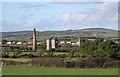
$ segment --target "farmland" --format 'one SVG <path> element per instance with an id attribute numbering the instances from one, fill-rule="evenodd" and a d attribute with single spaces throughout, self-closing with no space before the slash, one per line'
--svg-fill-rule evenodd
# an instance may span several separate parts
<path id="1" fill-rule="evenodd" d="M 63 68 L 51 67 L 47 67 L 33 66 L 3 66 L 3 75 L 118 75 L 118 69 L 116 68 L 109 68 L 105 69 L 99 68 L 100 69 L 95 68 L 91 69 L 82 69 L 78 68 L 80 69 L 76 68 Z"/>

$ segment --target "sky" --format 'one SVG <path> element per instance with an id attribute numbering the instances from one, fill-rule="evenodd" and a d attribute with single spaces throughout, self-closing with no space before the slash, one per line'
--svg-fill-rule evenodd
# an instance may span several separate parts
<path id="1" fill-rule="evenodd" d="M 31 30 L 36 27 L 37 31 L 45 31 L 52 30 L 56 31 L 65 30 L 69 30 L 89 28 L 105 28 L 118 30 L 118 2 L 74 2 L 71 0 L 72 2 L 68 2 L 68 0 L 64 0 L 67 2 L 58 2 L 54 1 L 50 2 L 3 2 L 2 5 L 2 11 L 0 14 L 1 15 L 2 13 L 2 19 L 0 19 L 2 24 L 2 30 L 3 32 L 18 31 Z M 56 0 L 58 1 L 60 0 Z"/>

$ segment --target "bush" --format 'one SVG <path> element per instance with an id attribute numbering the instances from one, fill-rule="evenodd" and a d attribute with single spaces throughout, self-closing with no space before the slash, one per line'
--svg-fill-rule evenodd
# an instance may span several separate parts
<path id="1" fill-rule="evenodd" d="M 68 57 L 67 54 L 61 54 L 57 55 L 57 57 L 63 58 Z"/>
<path id="2" fill-rule="evenodd" d="M 8 60 L 1 60 L 3 61 L 3 65 L 29 65 L 31 63 L 29 62 L 19 62 Z"/>
<path id="3" fill-rule="evenodd" d="M 75 62 L 66 62 L 65 66 L 66 64 L 66 68 L 73 68 L 75 66 Z"/>
<path id="4" fill-rule="evenodd" d="M 48 58 L 50 57 L 41 57 L 37 58 L 33 58 L 31 64 L 32 62 L 32 65 L 47 66 L 48 68 L 49 66 L 52 67 L 63 67 L 64 65 L 64 60 L 62 58 L 54 57 Z"/>
<path id="5" fill-rule="evenodd" d="M 1 51 L 3 52 L 0 54 L 2 54 L 2 58 L 9 58 L 10 56 L 9 57 L 9 52 L 5 51 Z"/>
<path id="6" fill-rule="evenodd" d="M 31 53 L 29 54 L 22 54 L 17 57 L 21 58 L 30 58 L 39 57 L 36 55 Z"/>

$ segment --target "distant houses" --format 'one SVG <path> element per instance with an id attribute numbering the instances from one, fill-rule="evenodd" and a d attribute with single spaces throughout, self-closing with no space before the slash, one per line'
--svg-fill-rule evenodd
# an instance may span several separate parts
<path id="1" fill-rule="evenodd" d="M 58 37 L 52 37 L 46 40 L 46 48 L 47 50 L 51 49 L 55 49 L 58 48 L 58 44 L 59 44 L 69 45 L 67 44 L 75 46 L 80 46 L 80 37 L 77 38 L 78 41 L 77 42 L 65 41 L 61 41 L 59 40 L 60 41 L 59 43 L 57 38 Z"/>
<path id="2" fill-rule="evenodd" d="M 96 37 L 81 37 L 81 39 L 92 41 L 99 40 L 104 40 L 104 38 Z"/>
<path id="3" fill-rule="evenodd" d="M 105 42 L 104 38 L 102 38 L 98 36 L 96 35 L 98 34 L 93 34 L 93 36 L 85 37 L 81 36 L 83 37 L 79 36 L 75 37 L 73 40 L 69 40 L 61 39 L 63 40 L 56 38 L 58 37 L 51 37 L 45 40 L 46 41 L 42 41 L 38 42 L 36 39 L 36 31 L 34 27 L 33 31 L 32 40 L 30 41 L 16 41 L 10 40 L 12 41 L 6 41 L 8 42 L 4 41 L 7 42 L 5 44 L 9 45 L 13 44 L 17 45 L 21 45 L 25 44 L 29 46 L 27 47 L 31 47 L 32 46 L 33 51 L 36 51 L 37 49 L 37 45 L 38 45 L 42 44 L 40 45 L 44 44 L 45 47 L 44 48 L 46 47 L 46 50 L 54 49 L 59 48 L 59 45 L 63 46 L 63 49 L 66 45 L 66 47 L 71 46 L 76 46 L 80 47 L 81 43 L 81 40 L 90 41 L 94 41 L 100 39 L 100 40 L 104 40 Z M 114 41 L 115 43 L 119 43 L 118 40 L 118 38 L 115 38 Z M 1 45 L 3 43 L 1 42 L 0 42 Z M 70 37 L 65 37 L 68 38 Z"/>
<path id="4" fill-rule="evenodd" d="M 77 46 L 80 47 L 80 44 L 82 39 L 86 40 L 93 41 L 97 39 L 103 39 L 103 38 L 98 38 L 98 37 L 80 37 L 80 36 L 76 37 L 76 39 L 73 40 L 74 41 L 60 40 L 57 37 L 51 37 L 51 38 L 46 39 L 46 43 L 45 44 L 46 44 L 46 48 L 47 50 L 54 49 L 58 48 L 58 43 L 59 45 L 65 46 L 65 45 Z M 31 46 L 33 45 L 33 41 L 24 42 L 24 41 L 7 41 L 7 43 L 6 44 L 11 45 L 11 44 L 16 44 L 16 45 L 23 45 L 23 44 L 26 44 Z M 36 42 L 36 45 L 39 45 L 42 44 L 42 42 Z M 58 40 L 59 40 L 59 41 Z"/>
<path id="5" fill-rule="evenodd" d="M 34 43 L 32 42 L 25 42 L 27 43 L 23 42 L 19 42 L 21 41 L 17 42 L 13 41 L 14 42 L 9 41 L 5 44 L 11 45 L 12 44 L 20 45 L 25 44 L 32 45 Z M 37 42 L 37 45 L 41 44 L 41 42 Z M 1 42 L 0 42 L 1 45 L 3 43 Z"/>

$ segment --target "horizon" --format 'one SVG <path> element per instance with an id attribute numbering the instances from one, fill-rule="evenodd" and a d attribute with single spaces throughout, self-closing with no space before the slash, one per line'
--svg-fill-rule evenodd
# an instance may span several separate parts
<path id="1" fill-rule="evenodd" d="M 2 32 L 7 32 L 20 31 L 31 30 L 35 27 L 38 31 L 56 31 L 76 29 L 93 28 L 105 28 L 109 29 L 118 30 L 118 3 L 116 2 L 74 2 L 70 3 L 68 2 L 64 3 L 64 2 L 59 3 L 53 2 L 15 2 L 4 2 L 6 3 L 2 3 L 2 12 L 3 18 L 1 24 L 2 22 Z"/>
<path id="2" fill-rule="evenodd" d="M 109 30 L 120 31 L 118 30 L 105 28 L 89 28 L 77 29 L 73 29 L 61 30 L 52 30 L 40 31 L 35 28 L 37 32 L 41 32 L 54 31 L 65 31 L 74 30 L 78 30 L 91 29 L 105 29 Z M 9 32 L 20 32 L 29 31 L 27 32 L 31 31 L 29 32 L 33 31 L 34 28 L 30 30 L 24 30 L 12 31 L 8 31 Z M 3 30 L 2 33 L 4 33 Z M 6 31 L 6 32 L 7 32 L 7 31 Z"/>

